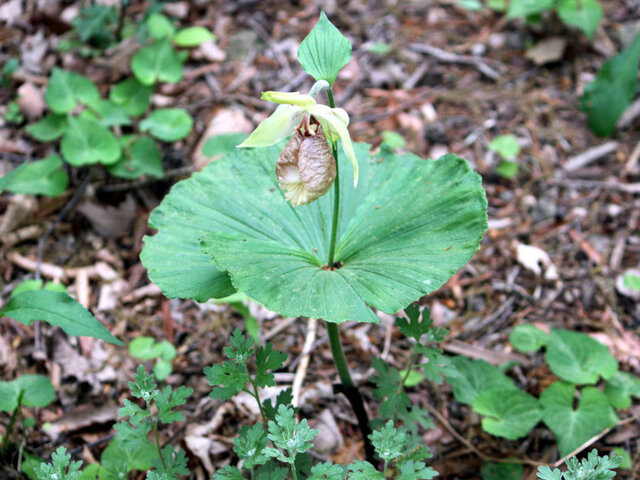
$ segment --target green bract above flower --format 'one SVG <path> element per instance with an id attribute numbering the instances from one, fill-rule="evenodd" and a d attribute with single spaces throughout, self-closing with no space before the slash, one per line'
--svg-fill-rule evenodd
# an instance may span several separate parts
<path id="1" fill-rule="evenodd" d="M 279 92 L 269 91 L 262 94 L 262 99 L 276 103 L 281 104 L 272 115 L 259 124 L 253 132 L 239 147 L 265 147 L 273 145 L 289 137 L 300 123 L 305 114 L 314 118 L 321 124 L 323 132 L 332 143 L 342 139 L 344 152 L 353 165 L 354 171 L 354 186 L 357 185 L 358 175 L 358 164 L 348 130 L 349 117 L 346 111 L 340 108 L 332 108 L 326 105 L 318 104 L 312 96 L 295 92 Z"/>

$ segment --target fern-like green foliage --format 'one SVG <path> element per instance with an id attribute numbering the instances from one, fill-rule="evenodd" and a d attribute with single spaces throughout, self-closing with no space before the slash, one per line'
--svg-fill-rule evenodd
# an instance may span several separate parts
<path id="1" fill-rule="evenodd" d="M 140 364 L 133 382 L 128 382 L 133 396 L 144 401 L 145 406 L 141 407 L 137 404 L 129 400 L 124 399 L 124 405 L 119 411 L 119 417 L 128 417 L 127 421 L 118 423 L 114 427 L 124 447 L 132 451 L 140 451 L 151 446 L 156 448 L 159 456 L 151 462 L 155 470 L 147 473 L 147 480 L 175 480 L 181 475 L 188 475 L 187 459 L 184 451 L 180 449 L 176 450 L 169 444 L 162 448 L 158 442 L 157 432 L 160 423 L 169 424 L 183 420 L 182 413 L 174 411 L 175 408 L 185 403 L 188 396 L 192 393 L 192 389 L 181 386 L 175 391 L 168 385 L 161 390 L 157 388 L 153 374 L 148 374 Z M 156 444 L 151 441 L 149 435 L 152 431 Z"/>
<path id="2" fill-rule="evenodd" d="M 71 455 L 67 453 L 65 447 L 61 446 L 52 455 L 52 460 L 51 464 L 43 462 L 36 470 L 36 475 L 38 480 L 79 480 L 82 474 L 80 470 L 82 463 L 81 461 L 77 461 L 71 462 Z"/>
<path id="3" fill-rule="evenodd" d="M 274 349 L 271 343 L 255 348 L 253 340 L 249 337 L 245 336 L 240 329 L 235 329 L 229 340 L 231 345 L 224 348 L 224 352 L 228 359 L 222 363 L 205 368 L 205 375 L 210 385 L 214 386 L 211 397 L 223 400 L 228 400 L 238 393 L 244 391 L 255 397 L 257 389 L 275 385 L 274 375 L 269 371 L 281 368 L 287 358 L 286 354 Z M 255 366 L 251 374 L 249 361 L 255 354 Z M 248 388 L 250 384 L 252 388 Z"/>
<path id="4" fill-rule="evenodd" d="M 552 471 L 548 466 L 539 467 L 537 475 L 540 480 L 608 480 L 616 476 L 614 469 L 618 467 L 623 457 L 615 456 L 610 457 L 606 456 L 600 457 L 596 449 L 589 453 L 587 458 L 581 461 L 574 457 L 567 460 L 567 472 L 562 472 L 557 468 Z"/>

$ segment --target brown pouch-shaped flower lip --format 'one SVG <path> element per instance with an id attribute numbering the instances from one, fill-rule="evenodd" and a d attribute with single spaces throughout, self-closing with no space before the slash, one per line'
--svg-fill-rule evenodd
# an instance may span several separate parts
<path id="1" fill-rule="evenodd" d="M 285 199 L 295 207 L 309 203 L 319 198 L 329 190 L 335 179 L 336 173 L 336 166 L 331 147 L 324 134 L 320 125 L 313 120 L 304 119 L 300 124 L 281 153 L 276 164 L 276 174 L 280 186 L 285 192 Z"/>

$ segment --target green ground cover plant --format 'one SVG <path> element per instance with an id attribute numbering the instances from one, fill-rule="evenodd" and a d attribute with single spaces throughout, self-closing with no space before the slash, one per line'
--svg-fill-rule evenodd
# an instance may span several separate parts
<path id="1" fill-rule="evenodd" d="M 35 139 L 42 142 L 60 142 L 61 157 L 56 155 L 44 159 L 22 164 L 0 180 L 0 191 L 56 196 L 66 189 L 69 180 L 62 161 L 74 167 L 101 165 L 113 176 L 132 180 L 143 175 L 159 178 L 163 175 L 161 148 L 158 142 L 174 142 L 186 137 L 191 131 L 193 120 L 186 110 L 181 108 L 150 109 L 150 98 L 158 82 L 179 82 L 182 78 L 186 51 L 176 49 L 194 47 L 215 37 L 206 29 L 200 26 L 177 29 L 167 17 L 154 12 L 147 18 L 145 25 L 149 40 L 136 52 L 131 61 L 133 77 L 125 79 L 112 86 L 107 98 L 102 98 L 98 89 L 88 78 L 75 72 L 54 67 L 45 94 L 45 102 L 51 112 L 39 121 L 26 127 L 27 132 Z M 113 7 L 95 5 L 91 7 L 107 11 Z M 108 31 L 98 27 L 96 31 Z"/>

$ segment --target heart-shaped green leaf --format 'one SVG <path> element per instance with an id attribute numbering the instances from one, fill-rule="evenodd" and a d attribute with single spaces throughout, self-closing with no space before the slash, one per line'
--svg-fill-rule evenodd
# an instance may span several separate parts
<path id="1" fill-rule="evenodd" d="M 153 85 L 156 81 L 160 81 L 172 83 L 179 82 L 182 78 L 182 62 L 172 46 L 170 40 L 164 39 L 155 42 L 139 50 L 132 59 L 131 68 L 136 78 L 144 85 Z"/>
<path id="2" fill-rule="evenodd" d="M 60 194 L 67 188 L 68 182 L 68 176 L 62 167 L 63 163 L 59 156 L 53 155 L 42 160 L 25 163 L 21 165 L 4 176 L 0 180 L 0 193 L 5 190 L 14 193 L 19 193 L 33 195 L 42 195 L 54 197 Z"/>
<path id="3" fill-rule="evenodd" d="M 557 329 L 552 329 L 551 336 L 547 345 L 546 358 L 548 364 L 553 373 L 564 380 L 578 384 L 595 384 L 601 375 L 605 380 L 611 378 L 618 370 L 618 363 L 607 347 L 583 333 Z"/>
<path id="4" fill-rule="evenodd" d="M 140 122 L 140 130 L 147 131 L 153 136 L 163 141 L 172 142 L 186 137 L 190 132 L 193 125 L 193 118 L 183 109 L 177 108 L 156 109 L 146 118 Z"/>
<path id="5" fill-rule="evenodd" d="M 461 356 L 451 357 L 451 362 L 453 366 L 458 373 L 456 376 L 446 377 L 448 383 L 452 386 L 455 398 L 459 402 L 467 404 L 472 404 L 479 395 L 485 392 L 493 390 L 500 390 L 504 392 L 510 392 L 517 389 L 512 380 L 508 377 L 497 367 L 483 360 L 478 359 L 474 360 Z"/>
<path id="6" fill-rule="evenodd" d="M 43 375 L 24 374 L 12 381 L 6 382 L 0 382 L 0 411 L 4 411 L 9 412 L 15 410 L 20 399 L 20 405 L 35 407 L 44 407 L 50 404 L 55 398 L 55 390 L 49 378 Z M 22 391 L 22 399 L 19 398 Z"/>
<path id="7" fill-rule="evenodd" d="M 229 295 L 231 290 L 225 271 L 229 272 L 237 289 L 269 308 L 284 315 L 322 318 L 333 323 L 351 320 L 375 322 L 377 318 L 370 306 L 389 313 L 399 311 L 413 301 L 438 288 L 469 260 L 476 250 L 486 226 L 486 201 L 478 175 L 472 172 L 467 162 L 455 156 L 446 156 L 437 161 L 423 160 L 411 155 L 397 157 L 387 151 L 373 162 L 366 144 L 356 148 L 362 174 L 360 182 L 354 190 L 352 170 L 345 167 L 340 177 L 342 195 L 334 267 L 327 267 L 333 204 L 332 191 L 311 204 L 295 208 L 286 202 L 275 177 L 274 164 L 281 148 L 275 147 L 233 152 L 177 185 L 153 214 L 149 224 L 160 232 L 147 240 L 142 258 L 151 278 L 170 296 L 182 296 L 201 300 Z M 204 252 L 213 257 L 217 270 L 196 246 L 201 237 Z"/>
<path id="8" fill-rule="evenodd" d="M 616 408 L 625 409 L 631 407 L 631 396 L 638 398 L 640 398 L 640 379 L 626 372 L 617 372 L 613 377 L 606 382 L 604 391 L 611 403 Z"/>
<path id="9" fill-rule="evenodd" d="M 297 55 L 300 63 L 306 72 L 317 80 L 326 80 L 329 84 L 333 84 L 340 69 L 348 63 L 351 57 L 352 48 L 348 39 L 329 21 L 324 12 L 322 12 L 319 21 L 299 46 Z"/>
<path id="10" fill-rule="evenodd" d="M 91 108 L 92 112 L 96 114 L 98 118 L 98 122 L 105 127 L 109 127 L 119 125 L 131 125 L 131 121 L 124 108 L 111 101 L 103 99 L 99 99 L 88 106 Z"/>
<path id="11" fill-rule="evenodd" d="M 85 308 L 66 293 L 48 290 L 29 290 L 12 297 L 5 308 L 0 312 L 0 316 L 4 315 L 28 326 L 34 321 L 39 320 L 61 328 L 68 334 L 74 336 L 88 336 L 104 340 L 115 345 L 125 345 L 116 338 Z"/>
<path id="12" fill-rule="evenodd" d="M 206 28 L 199 26 L 195 26 L 182 29 L 175 34 L 172 41 L 178 46 L 183 47 L 195 47 L 203 43 L 203 42 L 215 39 L 215 36 Z"/>
<path id="13" fill-rule="evenodd" d="M 567 455 L 575 449 L 605 429 L 615 425 L 619 420 L 604 393 L 595 387 L 586 387 L 581 390 L 577 409 L 573 408 L 575 389 L 575 385 L 565 382 L 555 382 L 542 393 L 540 400 L 543 407 L 543 421 L 554 433 L 558 441 L 558 445 L 561 457 Z"/>
<path id="14" fill-rule="evenodd" d="M 539 14 L 547 10 L 549 10 L 554 6 L 555 0 L 511 0 L 509 3 L 507 18 L 511 19 L 516 18 Z"/>
<path id="15" fill-rule="evenodd" d="M 536 398 L 518 389 L 510 389 L 506 391 L 499 389 L 493 389 L 484 392 L 477 396 L 473 402 L 472 407 L 478 413 L 487 417 L 482 420 L 483 429 L 493 435 L 515 440 L 524 436 L 542 419 L 542 410 Z"/>
<path id="16" fill-rule="evenodd" d="M 59 114 L 66 113 L 76 108 L 78 102 L 89 104 L 95 101 L 99 98 L 99 92 L 94 84 L 87 78 L 77 73 L 54 68 L 45 94 L 45 100 L 50 109 L 54 112 Z"/>
<path id="17" fill-rule="evenodd" d="M 542 347 L 547 345 L 551 336 L 538 328 L 534 325 L 524 324 L 515 327 L 511 332 L 509 336 L 509 340 L 515 348 L 523 352 L 531 352 L 539 350 Z"/>
<path id="18" fill-rule="evenodd" d="M 127 114 L 134 117 L 142 115 L 147 109 L 151 95 L 153 91 L 153 87 L 144 85 L 134 78 L 129 78 L 116 84 L 112 89 L 110 93 L 110 100 L 117 105 L 121 106 Z"/>
<path id="19" fill-rule="evenodd" d="M 175 28 L 171 21 L 166 16 L 156 12 L 154 12 L 148 18 L 145 23 L 150 36 L 155 39 L 158 40 L 165 38 L 170 38 L 175 32 Z"/>
<path id="20" fill-rule="evenodd" d="M 163 177 L 162 159 L 159 147 L 155 141 L 148 137 L 142 136 L 125 135 L 120 138 L 120 142 L 122 146 L 123 155 L 117 163 L 107 166 L 107 169 L 111 175 L 122 178 L 133 179 L 138 178 L 143 175 L 147 175 L 158 178 Z"/>
<path id="21" fill-rule="evenodd" d="M 112 132 L 94 120 L 81 117 L 70 117 L 68 121 L 68 125 L 64 136 L 61 142 L 61 150 L 64 157 L 67 162 L 74 166 L 81 166 L 91 164 L 99 163 L 107 165 L 117 162 L 120 157 L 121 151 L 118 141 Z"/>
<path id="22" fill-rule="evenodd" d="M 581 29 L 588 38 L 592 38 L 596 31 L 599 24 L 603 17 L 603 11 L 600 3 L 596 0 L 559 0 L 557 7 L 557 11 L 560 18 L 567 24 Z"/>
<path id="23" fill-rule="evenodd" d="M 25 128 L 30 135 L 37 140 L 43 142 L 48 142 L 56 140 L 63 135 L 67 124 L 67 116 L 65 115 L 49 114 L 37 122 L 26 126 Z"/>

